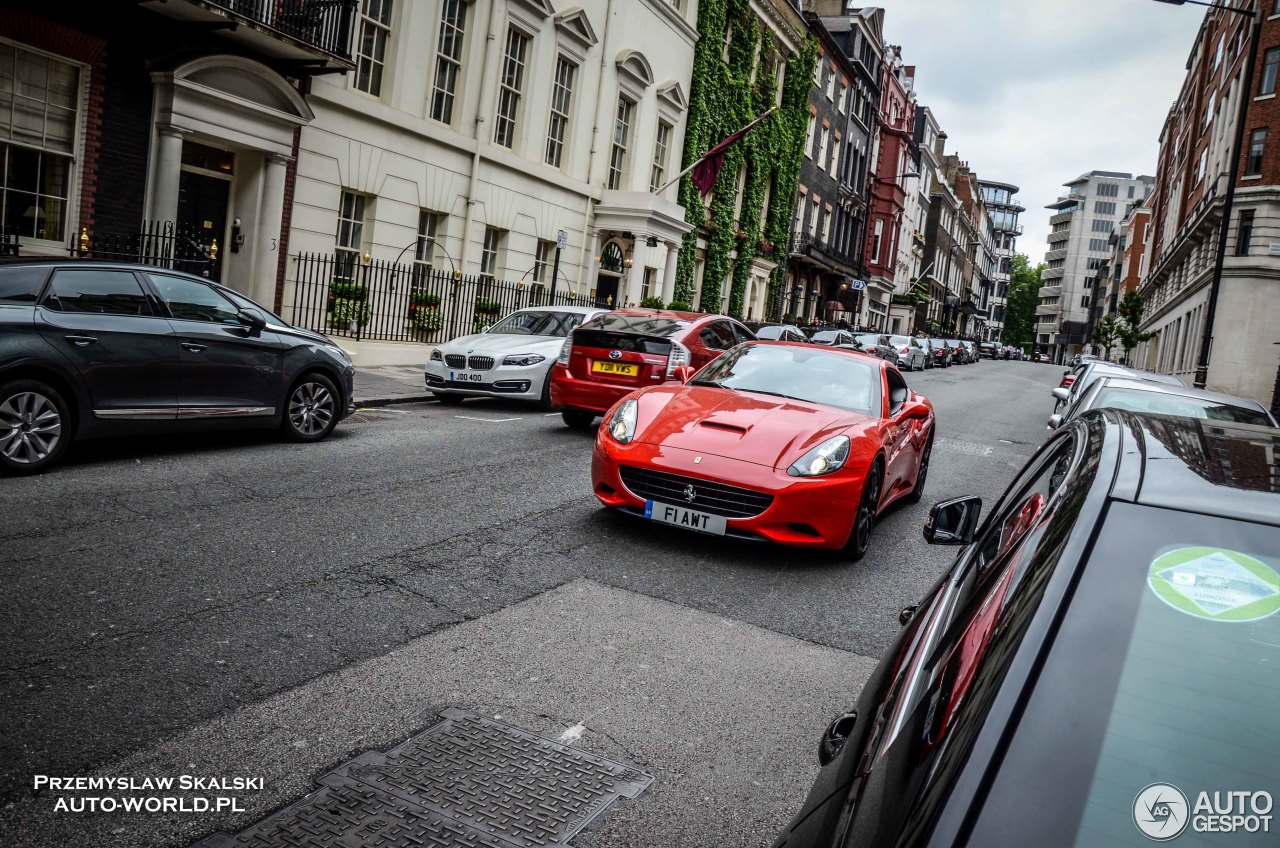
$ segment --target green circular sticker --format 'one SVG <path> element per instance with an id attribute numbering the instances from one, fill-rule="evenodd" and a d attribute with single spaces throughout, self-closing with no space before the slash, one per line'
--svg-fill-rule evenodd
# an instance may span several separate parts
<path id="1" fill-rule="evenodd" d="M 1210 621 L 1241 622 L 1255 621 L 1280 612 L 1280 572 L 1255 558 L 1238 552 L 1218 548 L 1200 547 L 1184 547 L 1163 553 L 1152 562 L 1148 577 L 1149 586 L 1159 598 L 1173 608 L 1190 615 Z"/>

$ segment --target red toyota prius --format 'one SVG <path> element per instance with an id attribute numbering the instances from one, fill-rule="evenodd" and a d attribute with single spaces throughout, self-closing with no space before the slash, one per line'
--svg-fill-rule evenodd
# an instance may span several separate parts
<path id="1" fill-rule="evenodd" d="M 865 555 L 876 516 L 896 499 L 920 500 L 926 481 L 936 419 L 930 401 L 910 390 L 894 365 L 858 352 L 795 343 L 758 341 L 741 344 L 713 361 L 684 384 L 652 386 L 630 394 L 607 411 L 596 438 L 592 469 L 594 493 L 603 504 L 657 522 L 704 532 L 821 549 L 845 549 L 854 560 Z"/>

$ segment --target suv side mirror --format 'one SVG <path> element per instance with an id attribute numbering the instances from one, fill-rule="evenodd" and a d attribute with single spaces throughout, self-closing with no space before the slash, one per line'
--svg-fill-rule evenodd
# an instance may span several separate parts
<path id="1" fill-rule="evenodd" d="M 924 538 L 928 544 L 966 545 L 972 542 L 976 532 L 982 504 L 981 497 L 970 496 L 937 503 L 931 508 L 928 520 L 923 529 Z"/>
<path id="2" fill-rule="evenodd" d="M 254 331 L 262 331 L 266 326 L 266 321 L 261 315 L 253 311 L 242 308 L 237 313 L 237 319 L 242 323 Z"/>
<path id="3" fill-rule="evenodd" d="M 820 765 L 826 766 L 839 754 L 855 726 L 857 717 L 856 711 L 850 711 L 839 716 L 830 723 L 823 733 L 820 740 L 818 757 Z"/>
<path id="4" fill-rule="evenodd" d="M 1052 390 L 1052 395 L 1059 401 L 1066 402 L 1070 396 L 1070 389 L 1063 387 L 1059 387 Z"/>
<path id="5" fill-rule="evenodd" d="M 1059 414 L 1052 414 L 1047 420 L 1047 425 L 1049 429 L 1057 429 L 1062 423 L 1063 417 Z"/>

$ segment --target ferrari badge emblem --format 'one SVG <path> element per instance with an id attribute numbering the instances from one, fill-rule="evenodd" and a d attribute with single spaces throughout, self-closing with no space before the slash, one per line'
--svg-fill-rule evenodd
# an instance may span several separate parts
<path id="1" fill-rule="evenodd" d="M 692 503 L 696 499 L 697 491 L 693 485 L 690 484 L 685 486 L 683 493 L 686 502 Z"/>
<path id="2" fill-rule="evenodd" d="M 702 456 L 695 456 L 694 461 L 693 459 L 694 464 L 700 464 L 702 460 Z"/>

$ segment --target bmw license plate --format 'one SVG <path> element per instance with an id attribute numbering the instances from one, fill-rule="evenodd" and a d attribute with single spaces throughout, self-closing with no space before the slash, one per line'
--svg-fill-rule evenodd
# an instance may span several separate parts
<path id="1" fill-rule="evenodd" d="M 466 382 L 479 383 L 483 382 L 483 375 L 480 373 L 475 373 L 463 371 L 459 371 L 455 372 L 451 371 L 449 376 L 450 381 L 468 383 Z"/>
<path id="2" fill-rule="evenodd" d="M 646 502 L 645 517 L 656 521 L 703 532 L 720 535 L 726 535 L 726 518 L 696 511 L 687 508 L 650 500 Z"/>

